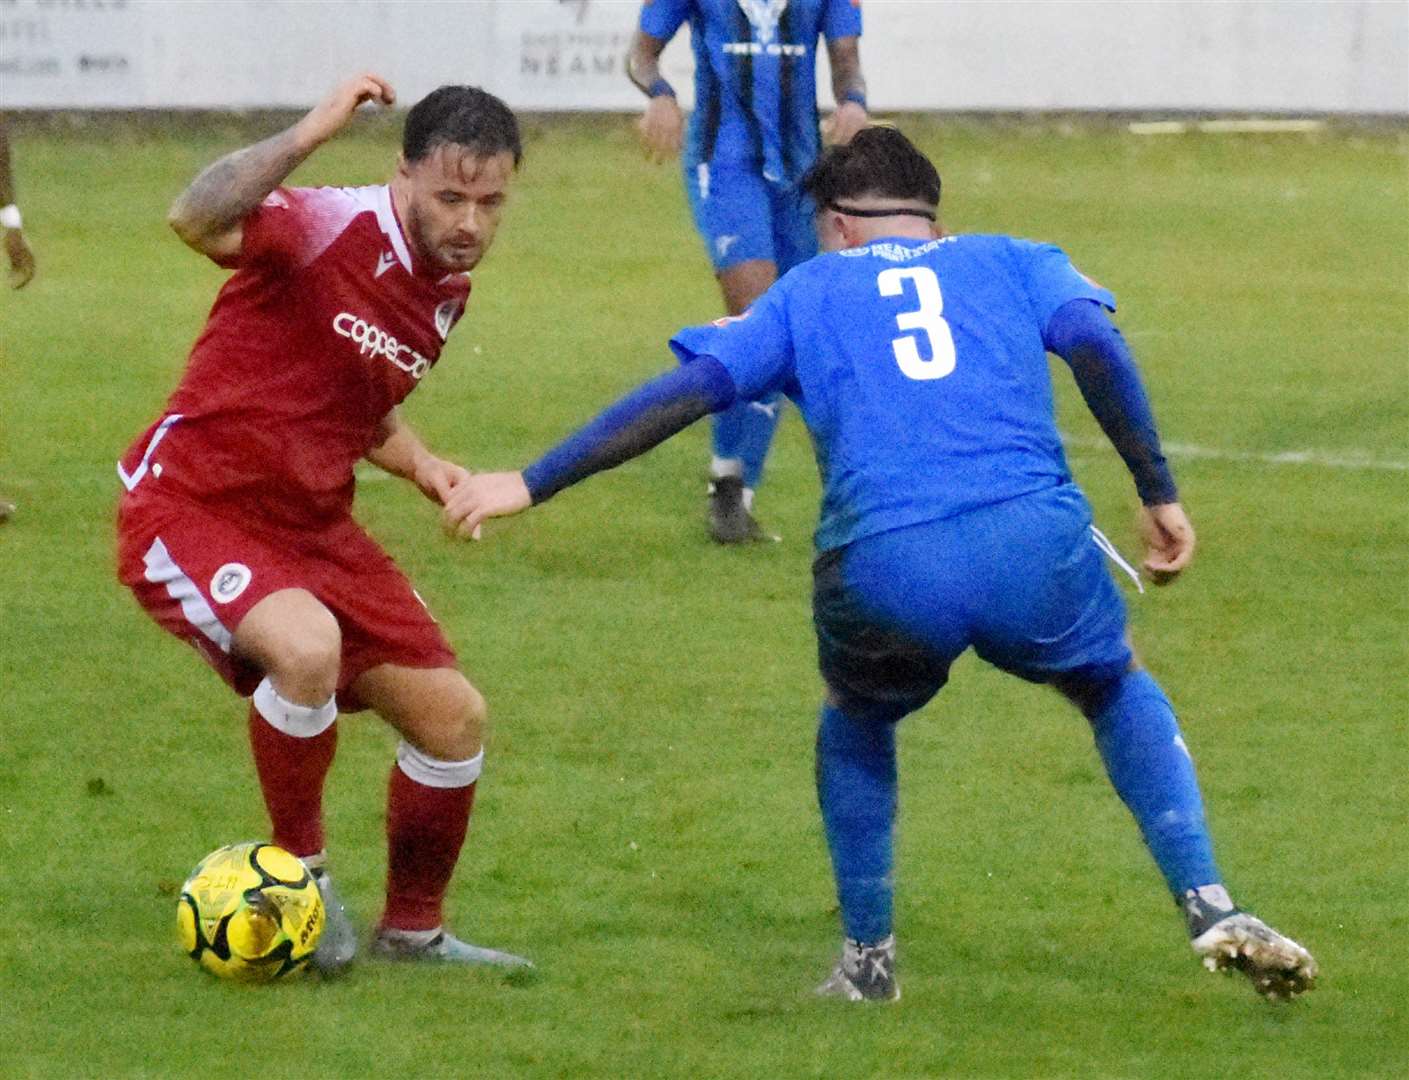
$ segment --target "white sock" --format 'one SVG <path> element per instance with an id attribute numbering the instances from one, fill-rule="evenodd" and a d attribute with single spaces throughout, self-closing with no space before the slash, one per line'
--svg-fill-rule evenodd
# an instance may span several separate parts
<path id="1" fill-rule="evenodd" d="M 710 477 L 714 480 L 731 477 L 737 478 L 742 476 L 743 470 L 743 463 L 741 458 L 724 458 L 712 456 L 710 466 Z"/>
<path id="2" fill-rule="evenodd" d="M 428 944 L 442 933 L 442 926 L 427 930 L 412 930 L 387 927 L 383 927 L 379 932 L 381 936 L 404 942 L 411 945 L 418 946 Z"/>
<path id="3" fill-rule="evenodd" d="M 257 711 L 275 729 L 287 735 L 298 738 L 311 738 L 319 735 L 330 727 L 337 717 L 337 707 L 335 697 L 318 706 L 299 705 L 282 698 L 274 688 L 271 680 L 265 676 L 254 692 L 252 700 Z"/>
<path id="4" fill-rule="evenodd" d="M 484 754 L 482 750 L 472 758 L 460 761 L 444 761 L 429 756 L 403 740 L 397 747 L 397 765 L 408 778 L 426 787 L 445 789 L 466 787 L 476 782 L 482 771 Z"/>

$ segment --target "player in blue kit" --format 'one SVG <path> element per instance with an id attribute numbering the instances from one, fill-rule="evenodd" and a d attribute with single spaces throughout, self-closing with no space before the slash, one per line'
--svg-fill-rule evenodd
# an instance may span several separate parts
<path id="1" fill-rule="evenodd" d="M 827 697 L 820 711 L 817 745 L 818 794 L 836 880 L 845 937 L 841 959 L 818 992 L 854 1000 L 898 998 L 892 918 L 892 837 L 897 795 L 895 724 L 942 688 L 952 662 L 968 648 L 1005 671 L 1063 692 L 1088 718 L 1110 780 L 1132 813 L 1184 917 L 1194 949 L 1208 967 L 1242 969 L 1269 998 L 1286 999 L 1312 986 L 1317 966 L 1304 948 L 1233 905 L 1215 864 L 1194 769 L 1169 701 L 1127 645 L 1124 604 L 1105 566 L 1087 502 L 1070 475 L 1055 424 L 1046 352 L 1065 358 L 1090 409 L 1130 469 L 1142 504 L 1147 570 L 1157 584 L 1173 580 L 1189 563 L 1195 547 L 1134 360 L 1103 309 L 1115 309 L 1112 294 L 1080 274 L 1060 249 L 1003 236 L 946 236 L 933 224 L 941 186 L 934 166 L 897 131 L 873 127 L 826 153 L 804 182 L 816 201 L 824 255 L 784 276 L 744 316 L 681 331 L 670 343 L 683 365 L 630 394 L 521 473 L 481 474 L 457 488 L 445 504 L 446 523 L 467 537 L 485 518 L 518 512 L 590 474 L 635 456 L 707 413 L 775 390 L 796 402 L 813 438 L 824 487 L 814 573 L 814 615 Z"/>
<path id="2" fill-rule="evenodd" d="M 659 161 L 681 149 L 683 118 L 672 87 L 660 74 L 659 55 L 684 22 L 689 21 L 695 57 L 696 102 L 683 155 L 685 185 L 693 217 L 712 261 L 729 315 L 743 312 L 778 276 L 817 253 L 812 204 L 796 183 L 821 152 L 815 76 L 818 37 L 826 38 L 836 104 L 828 137 L 841 144 L 867 124 L 865 87 L 859 64 L 860 0 L 646 0 L 628 60 L 629 76 L 650 99 L 640 126 L 649 152 Z M 769 539 L 752 515 L 752 503 L 779 416 L 780 397 L 771 391 L 758 400 L 741 400 L 715 417 L 708 524 L 711 537 L 722 544 Z"/>

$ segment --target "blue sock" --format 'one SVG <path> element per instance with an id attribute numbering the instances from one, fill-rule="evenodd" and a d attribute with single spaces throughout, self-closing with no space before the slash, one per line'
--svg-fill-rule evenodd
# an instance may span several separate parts
<path id="1" fill-rule="evenodd" d="M 1147 845 L 1176 900 L 1189 889 L 1222 881 L 1214 860 L 1193 763 L 1184 744 L 1171 705 L 1157 682 L 1145 671 L 1131 671 L 1116 682 L 1103 704 L 1090 719 L 1097 745 L 1112 784 L 1137 821 Z"/>
<path id="2" fill-rule="evenodd" d="M 874 943 L 891 935 L 893 902 L 892 837 L 897 801 L 895 724 L 854 719 L 828 703 L 820 711 L 816 756 L 818 798 L 832 860 L 845 935 L 862 943 Z"/>
<path id="3" fill-rule="evenodd" d="M 744 486 L 753 489 L 758 486 L 783 403 L 781 396 L 773 395 L 763 402 L 749 402 L 739 401 L 714 417 L 713 438 L 715 456 L 724 459 L 739 459 L 742 463 L 742 477 Z"/>

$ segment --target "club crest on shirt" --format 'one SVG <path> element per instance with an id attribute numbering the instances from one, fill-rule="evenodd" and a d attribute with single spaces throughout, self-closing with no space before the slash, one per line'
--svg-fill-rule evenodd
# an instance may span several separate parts
<path id="1" fill-rule="evenodd" d="M 435 327 L 442 341 L 446 341 L 459 313 L 459 305 L 457 300 L 448 300 L 441 303 L 435 310 L 434 317 Z"/>
<path id="2" fill-rule="evenodd" d="M 788 0 L 738 0 L 739 5 L 754 29 L 756 40 L 765 45 L 773 41 L 779 19 L 788 6 Z"/>
<path id="3" fill-rule="evenodd" d="M 252 579 L 252 572 L 248 566 L 240 563 L 227 563 L 220 567 L 212 577 L 209 588 L 210 594 L 215 601 L 224 604 L 232 602 L 244 592 Z"/>

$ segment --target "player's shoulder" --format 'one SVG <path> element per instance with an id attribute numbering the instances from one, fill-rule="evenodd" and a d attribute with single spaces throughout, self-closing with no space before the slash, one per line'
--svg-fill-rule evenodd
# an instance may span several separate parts
<path id="1" fill-rule="evenodd" d="M 1023 262 L 1053 258 L 1069 258 L 1061 246 L 1053 242 L 1007 234 L 974 234 L 973 239 L 979 242 L 974 246 L 1002 252 L 1010 257 Z"/>
<path id="2" fill-rule="evenodd" d="M 264 206 L 275 209 L 282 209 L 322 216 L 338 216 L 349 218 L 363 211 L 375 212 L 374 194 L 378 189 L 374 187 L 358 188 L 320 186 L 316 187 L 278 187 L 264 201 Z"/>

